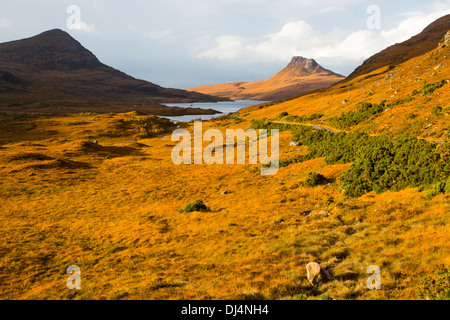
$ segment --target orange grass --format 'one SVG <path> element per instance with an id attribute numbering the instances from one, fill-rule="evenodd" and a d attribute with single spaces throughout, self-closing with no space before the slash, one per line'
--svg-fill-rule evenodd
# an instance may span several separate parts
<path id="1" fill-rule="evenodd" d="M 349 165 L 326 166 L 321 158 L 281 168 L 276 176 L 262 176 L 251 171 L 252 165 L 174 165 L 171 160 L 172 141 L 162 133 L 153 138 L 143 138 L 131 130 L 118 137 L 104 136 L 105 132 L 122 130 L 116 126 L 118 118 L 142 117 L 135 114 L 110 115 L 87 114 L 60 116 L 35 115 L 21 120 L 2 119 L 0 126 L 0 299 L 295 299 L 301 293 L 313 299 L 327 292 L 334 299 L 414 299 L 414 291 L 420 277 L 432 272 L 437 265 L 449 263 L 448 233 L 449 195 L 441 195 L 428 202 L 422 193 L 412 189 L 376 195 L 371 193 L 358 199 L 345 198 L 339 187 L 339 176 Z M 305 266 L 311 260 L 333 268 L 337 280 L 313 289 L 307 282 Z M 382 291 L 370 291 L 365 287 L 367 266 L 377 264 L 382 269 Z M 66 267 L 74 264 L 81 268 L 82 290 L 69 291 L 66 287 Z M 307 189 L 300 185 L 312 170 L 335 180 L 332 184 Z M 280 138 L 280 158 L 287 158 L 305 150 L 290 146 L 291 134 L 285 131 Z M 248 128 L 250 123 L 222 120 L 205 122 L 202 129 Z M 212 212 L 178 213 L 186 204 L 203 199 Z M 328 217 L 305 218 L 304 211 L 329 211 Z M 95 148 L 84 143 L 97 139 L 100 146 Z M 224 190 L 231 191 L 226 195 L 220 194 Z"/>

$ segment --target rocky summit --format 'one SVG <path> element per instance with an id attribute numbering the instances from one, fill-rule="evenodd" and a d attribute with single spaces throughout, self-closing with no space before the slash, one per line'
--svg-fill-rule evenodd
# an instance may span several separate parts
<path id="1" fill-rule="evenodd" d="M 261 81 L 249 82 L 238 82 L 197 87 L 186 90 L 200 92 L 202 93 L 227 97 L 233 99 L 245 99 L 275 101 L 282 100 L 308 92 L 328 87 L 331 85 L 344 79 L 344 77 L 320 66 L 314 59 L 310 59 L 299 56 L 294 56 L 286 67 L 278 73 L 269 79 Z"/>

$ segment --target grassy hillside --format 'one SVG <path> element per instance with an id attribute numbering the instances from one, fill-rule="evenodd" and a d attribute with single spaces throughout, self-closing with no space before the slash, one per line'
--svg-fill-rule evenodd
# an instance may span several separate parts
<path id="1" fill-rule="evenodd" d="M 439 265 L 449 266 L 448 233 L 450 194 L 441 193 L 430 199 L 425 198 L 426 192 L 411 188 L 379 194 L 369 192 L 358 198 L 347 197 L 341 188 L 341 174 L 349 169 L 350 163 L 329 164 L 324 158 L 316 158 L 282 167 L 276 176 L 261 176 L 253 165 L 173 165 L 170 155 L 175 142 L 164 136 L 173 129 L 169 123 L 156 118 L 132 114 L 85 114 L 59 116 L 37 115 L 2 115 L 0 122 L 0 208 L 0 235 L 0 297 L 19 299 L 317 299 L 330 296 L 335 299 L 402 299 L 436 297 L 444 292 L 445 286 L 433 286 L 431 276 L 442 281 L 449 273 Z M 313 288 L 307 283 L 305 265 L 312 260 L 332 268 L 336 281 Z M 281 159 L 290 159 L 308 153 L 307 147 L 292 147 L 289 142 L 295 138 L 290 131 L 282 131 L 280 139 Z M 69 291 L 66 287 L 66 267 L 77 264 L 82 271 L 82 291 Z M 224 131 L 228 128 L 248 128 L 253 124 L 235 119 L 223 119 L 204 123 L 204 130 L 213 127 Z M 366 269 L 371 265 L 381 266 L 382 291 L 368 291 Z M 201 199 L 210 212 L 180 212 L 189 204 Z M 311 172 L 323 175 L 327 182 L 310 183 Z"/>
<path id="2" fill-rule="evenodd" d="M 172 142 L 170 135 L 179 126 L 164 119 L 139 113 L 0 114 L 0 299 L 450 299 L 450 261 L 449 232 L 450 206 L 449 91 L 449 45 L 442 42 L 437 49 L 395 66 L 386 66 L 346 82 L 280 103 L 263 104 L 241 110 L 238 115 L 229 115 L 203 123 L 203 131 L 213 127 L 225 133 L 227 129 L 280 129 L 280 162 L 278 175 L 266 176 L 260 174 L 261 165 L 174 165 L 170 154 L 177 142 Z M 313 287 L 307 282 L 305 265 L 312 260 L 330 269 L 335 277 L 334 281 Z M 66 287 L 66 268 L 76 264 L 81 268 L 82 290 L 69 291 Z M 373 265 L 381 267 L 381 290 L 367 290 L 367 268 Z M 180 125 L 192 131 L 192 122 Z"/>
<path id="3" fill-rule="evenodd" d="M 450 112 L 448 83 L 450 79 L 449 58 L 449 49 L 448 45 L 441 46 L 435 50 L 394 67 L 384 67 L 344 83 L 339 83 L 329 88 L 286 101 L 282 103 L 254 106 L 240 111 L 240 116 L 249 119 L 266 119 L 296 122 L 305 122 L 301 118 L 308 118 L 312 115 L 322 115 L 319 117 L 308 122 L 346 131 L 366 132 L 372 135 L 377 135 L 385 133 L 394 135 L 407 134 L 434 141 L 445 141 L 449 138 Z M 383 109 L 371 110 L 365 113 L 360 107 L 365 104 L 379 105 L 384 104 Z M 284 112 L 292 118 L 277 119 L 279 115 Z"/>

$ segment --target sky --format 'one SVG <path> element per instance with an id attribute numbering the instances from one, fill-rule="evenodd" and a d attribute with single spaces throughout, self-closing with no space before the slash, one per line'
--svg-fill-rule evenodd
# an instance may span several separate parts
<path id="1" fill-rule="evenodd" d="M 217 83 L 264 80 L 271 77 L 287 65 L 293 56 L 301 56 L 314 59 L 324 67 L 346 76 L 370 56 L 393 44 L 404 41 L 418 33 L 436 19 L 450 13 L 450 0 L 423 1 L 409 0 L 370 0 L 136 0 L 39 0 L 17 0 L 0 2 L 0 43 L 30 37 L 51 29 L 59 28 L 67 32 L 97 56 L 99 60 L 134 77 L 172 88 L 186 88 Z"/>

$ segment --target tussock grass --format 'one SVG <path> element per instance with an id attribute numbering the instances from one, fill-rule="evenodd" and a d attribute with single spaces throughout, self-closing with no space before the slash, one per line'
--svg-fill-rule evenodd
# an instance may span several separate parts
<path id="1" fill-rule="evenodd" d="M 347 198 L 336 183 L 303 187 L 302 183 L 311 171 L 336 180 L 350 164 L 327 164 L 322 157 L 280 168 L 278 175 L 268 177 L 248 172 L 248 165 L 174 165 L 171 161 L 172 144 L 157 135 L 138 140 L 145 146 L 139 149 L 130 147 L 139 129 L 131 127 L 118 128 L 121 137 L 103 137 L 94 145 L 84 130 L 106 130 L 121 118 L 141 116 L 119 115 L 91 115 L 98 120 L 78 126 L 64 126 L 69 121 L 78 121 L 86 115 L 35 117 L 37 126 L 32 133 L 15 126 L 1 124 L 0 191 L 0 298 L 5 299 L 333 299 L 417 299 L 416 289 L 423 277 L 432 274 L 442 264 L 449 265 L 448 234 L 450 203 L 448 194 L 440 194 L 428 201 L 417 188 L 378 194 L 370 192 L 359 198 Z M 337 280 L 312 288 L 306 280 L 305 264 L 315 260 L 332 271 Z M 382 273 L 382 291 L 368 291 L 365 285 L 369 265 L 380 265 Z M 66 288 L 67 266 L 78 265 L 82 273 L 82 290 L 70 291 Z M 293 136 L 287 131 L 280 135 L 281 157 L 288 158 L 303 151 L 288 146 Z M 200 198 L 212 211 L 181 214 L 177 210 Z M 204 124 L 204 130 L 213 127 L 223 130 L 232 127 L 249 128 L 250 122 L 230 123 L 224 126 L 217 120 Z M 107 160 L 103 152 L 111 153 Z"/>

